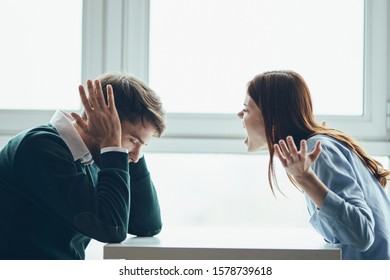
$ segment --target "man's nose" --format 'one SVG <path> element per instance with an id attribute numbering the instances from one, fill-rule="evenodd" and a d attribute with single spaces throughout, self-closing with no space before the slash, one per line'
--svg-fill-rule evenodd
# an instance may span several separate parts
<path id="1" fill-rule="evenodd" d="M 130 151 L 129 152 L 129 161 L 134 162 L 132 163 L 137 163 L 141 157 L 142 155 L 142 146 L 140 145 L 135 147 Z"/>
<path id="2" fill-rule="evenodd" d="M 241 120 L 243 116 L 243 111 L 241 111 L 237 113 L 237 115 Z"/>

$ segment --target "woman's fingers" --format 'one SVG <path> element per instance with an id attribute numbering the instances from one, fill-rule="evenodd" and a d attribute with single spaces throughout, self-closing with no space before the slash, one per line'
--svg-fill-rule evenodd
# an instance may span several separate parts
<path id="1" fill-rule="evenodd" d="M 321 146 L 319 140 L 316 144 L 313 150 L 309 154 L 308 151 L 307 140 L 301 140 L 299 149 L 298 151 L 291 135 L 284 140 L 279 140 L 278 144 L 274 144 L 274 148 L 275 154 L 279 159 L 283 166 L 290 175 L 295 176 L 301 176 L 307 173 L 310 168 L 312 164 L 319 156 L 321 152 Z"/>
<path id="2" fill-rule="evenodd" d="M 285 141 L 284 140 L 280 140 L 279 143 L 279 147 L 280 147 L 282 152 L 284 156 L 288 161 L 292 161 L 293 160 L 291 155 L 290 152 L 290 151 Z"/>
<path id="3" fill-rule="evenodd" d="M 284 167 L 287 167 L 287 160 L 283 154 L 278 144 L 274 144 L 274 149 L 277 156 L 281 162 Z"/>
<path id="4" fill-rule="evenodd" d="M 287 142 L 288 148 L 290 152 L 292 158 L 295 159 L 299 158 L 299 157 L 298 153 L 297 148 L 293 139 L 293 137 L 289 136 L 288 136 L 286 140 Z"/>
<path id="5" fill-rule="evenodd" d="M 306 140 L 301 140 L 300 145 L 300 151 L 301 157 L 305 157 L 307 153 L 307 144 Z"/>
<path id="6" fill-rule="evenodd" d="M 305 140 L 301 140 L 300 145 L 300 150 L 298 150 L 295 144 L 293 137 L 289 136 L 285 140 L 281 140 L 280 139 L 279 144 L 274 147 L 277 152 L 283 154 L 283 156 L 286 160 L 290 161 L 295 162 L 307 156 L 307 143 Z M 275 147 L 278 146 L 278 148 Z M 316 155 L 316 153 L 313 154 Z"/>
<path id="7" fill-rule="evenodd" d="M 313 150 L 313 151 L 308 154 L 308 155 L 312 161 L 313 162 L 318 158 L 321 152 L 321 145 L 320 141 L 317 141 Z"/>

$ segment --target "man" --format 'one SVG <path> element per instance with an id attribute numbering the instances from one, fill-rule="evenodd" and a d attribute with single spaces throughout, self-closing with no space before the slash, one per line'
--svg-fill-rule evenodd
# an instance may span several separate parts
<path id="1" fill-rule="evenodd" d="M 158 137 L 165 131 L 165 117 L 159 97 L 146 85 L 134 77 L 118 73 L 108 73 L 93 81 L 87 80 L 88 98 L 83 86 L 79 87 L 80 96 L 85 110 L 82 117 L 75 113 L 70 114 L 60 111 L 56 112 L 49 123 L 23 132 L 14 137 L 0 152 L 0 259 L 84 259 L 86 248 L 91 238 L 104 242 L 122 242 L 128 233 L 140 236 L 152 236 L 159 233 L 162 227 L 158 199 L 141 150 L 153 136 Z"/>

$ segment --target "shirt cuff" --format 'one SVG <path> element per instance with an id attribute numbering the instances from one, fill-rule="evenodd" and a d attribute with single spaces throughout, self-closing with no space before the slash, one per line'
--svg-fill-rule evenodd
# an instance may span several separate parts
<path id="1" fill-rule="evenodd" d="M 128 149 L 121 147 L 105 147 L 101 149 L 101 154 L 108 152 L 114 152 L 112 151 L 117 152 L 128 153 Z"/>

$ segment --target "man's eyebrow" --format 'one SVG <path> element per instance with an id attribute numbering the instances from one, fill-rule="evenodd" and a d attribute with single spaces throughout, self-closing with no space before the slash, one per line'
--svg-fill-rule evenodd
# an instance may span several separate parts
<path id="1" fill-rule="evenodd" d="M 136 138 L 137 142 L 138 141 L 143 145 L 145 145 L 144 141 L 141 140 L 141 137 L 136 134 L 132 134 L 132 137 Z"/>

